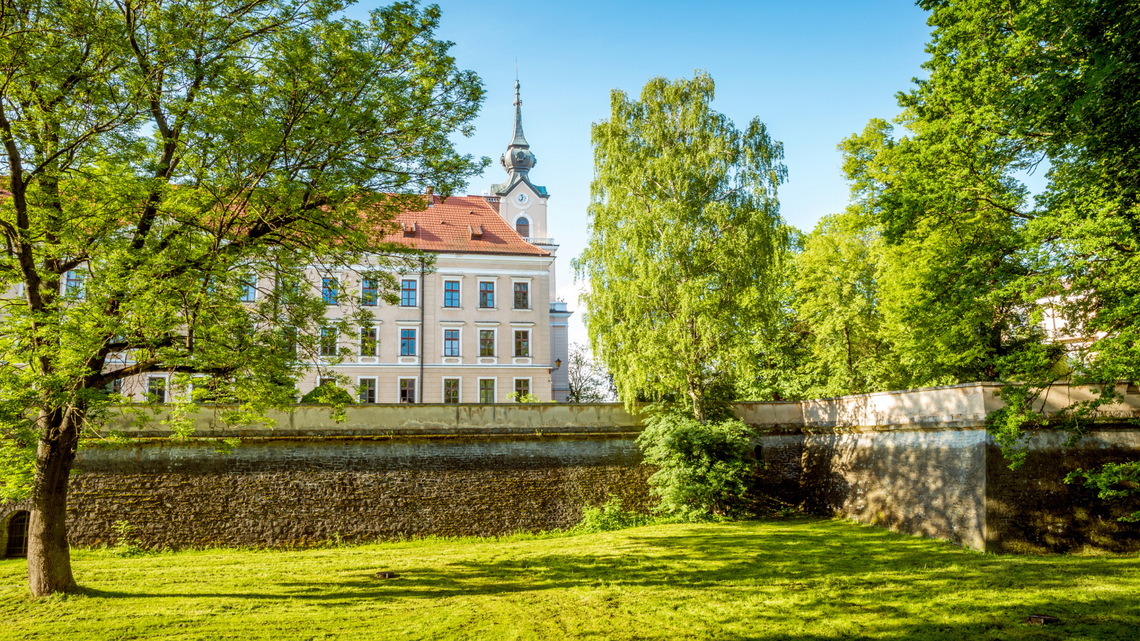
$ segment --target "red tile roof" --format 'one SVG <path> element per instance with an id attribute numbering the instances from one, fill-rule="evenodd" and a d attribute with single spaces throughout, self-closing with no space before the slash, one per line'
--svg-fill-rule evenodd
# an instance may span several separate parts
<path id="1" fill-rule="evenodd" d="M 396 217 L 397 222 L 402 223 L 407 232 L 396 232 L 385 237 L 383 241 L 406 244 L 425 251 L 455 253 L 475 253 L 548 256 L 548 252 L 528 243 L 481 196 L 452 196 L 442 203 L 439 196 L 433 196 L 434 205 L 422 211 L 404 212 Z M 414 223 L 414 234 L 410 231 Z M 476 232 L 474 239 L 472 231 Z"/>

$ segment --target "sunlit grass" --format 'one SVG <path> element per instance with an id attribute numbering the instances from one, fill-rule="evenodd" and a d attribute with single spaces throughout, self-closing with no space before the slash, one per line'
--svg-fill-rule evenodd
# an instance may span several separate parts
<path id="1" fill-rule="evenodd" d="M 593 535 L 485 540 L 434 540 L 297 551 L 205 550 L 120 558 L 106 550 L 76 550 L 72 561 L 84 592 L 36 601 L 27 596 L 22 561 L 0 561 L 0 638 L 135 639 L 332 639 L 556 639 L 567 638 L 624 639 L 720 638 L 729 639 L 1140 639 L 1140 557 L 986 556 L 941 543 L 839 521 L 795 519 L 778 521 L 693 525 L 661 525 Z M 1061 625 L 1042 627 L 1023 623 L 1028 614 L 1060 616 Z M 375 579 L 378 570 L 398 572 L 396 579 Z"/>

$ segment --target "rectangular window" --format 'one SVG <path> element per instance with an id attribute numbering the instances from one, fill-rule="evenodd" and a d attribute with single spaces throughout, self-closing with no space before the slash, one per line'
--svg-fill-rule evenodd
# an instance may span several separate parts
<path id="1" fill-rule="evenodd" d="M 495 379 L 480 379 L 479 384 L 479 403 L 490 404 L 495 403 Z"/>
<path id="2" fill-rule="evenodd" d="M 416 403 L 416 379 L 399 379 L 399 403 Z"/>
<path id="3" fill-rule="evenodd" d="M 444 307 L 451 307 L 456 308 L 460 307 L 460 281 L 444 281 Z"/>
<path id="4" fill-rule="evenodd" d="M 416 295 L 417 282 L 413 279 L 406 279 L 401 281 L 401 306 L 408 307 L 413 307 L 417 306 Z"/>
<path id="5" fill-rule="evenodd" d="M 331 377 L 320 377 L 318 380 L 318 387 L 327 386 L 336 386 L 336 379 Z"/>
<path id="6" fill-rule="evenodd" d="M 513 284 L 514 300 L 514 309 L 529 309 L 529 287 L 528 283 L 522 282 L 517 282 Z"/>
<path id="7" fill-rule="evenodd" d="M 85 286 L 86 272 L 78 270 L 72 270 L 67 272 L 65 282 L 65 295 L 73 297 L 77 299 L 85 299 Z"/>
<path id="8" fill-rule="evenodd" d="M 291 327 L 287 327 L 282 329 L 283 335 L 283 346 L 286 354 L 295 355 L 297 351 L 297 338 L 296 329 Z"/>
<path id="9" fill-rule="evenodd" d="M 364 306 L 376 306 L 378 303 L 378 287 L 376 279 L 367 278 L 363 278 L 361 282 L 361 304 Z"/>
<path id="10" fill-rule="evenodd" d="M 376 403 L 377 380 L 374 378 L 361 378 L 358 383 L 358 395 L 360 403 Z"/>
<path id="11" fill-rule="evenodd" d="M 320 329 L 320 337 L 319 352 L 321 356 L 336 356 L 337 352 L 338 333 L 336 329 L 326 327 Z"/>
<path id="12" fill-rule="evenodd" d="M 515 379 L 514 383 L 515 385 L 515 395 L 516 402 L 520 402 L 524 397 L 530 394 L 530 379 Z"/>
<path id="13" fill-rule="evenodd" d="M 147 388 L 147 401 L 155 403 L 166 403 L 166 377 L 149 377 Z"/>
<path id="14" fill-rule="evenodd" d="M 479 355 L 482 357 L 493 357 L 495 354 L 495 334 L 494 330 L 479 330 Z"/>
<path id="15" fill-rule="evenodd" d="M 239 284 L 240 288 L 240 302 L 254 302 L 256 298 L 256 293 L 257 279 L 256 275 L 248 274 L 241 277 Z"/>
<path id="16" fill-rule="evenodd" d="M 444 393 L 443 400 L 444 404 L 458 404 L 460 401 L 460 379 L 444 379 L 443 384 Z"/>
<path id="17" fill-rule="evenodd" d="M 360 355 L 373 357 L 377 356 L 378 339 L 377 336 L 377 328 L 372 326 L 361 327 L 360 334 Z"/>
<path id="18" fill-rule="evenodd" d="M 330 305 L 338 305 L 338 280 L 335 278 L 322 278 L 322 297 L 325 304 Z"/>
<path id="19" fill-rule="evenodd" d="M 444 331 L 444 356 L 457 357 L 460 355 L 460 340 L 459 336 L 460 332 L 458 329 L 448 329 Z"/>
<path id="20" fill-rule="evenodd" d="M 514 357 L 530 357 L 529 330 L 516 330 L 514 333 Z"/>
<path id="21" fill-rule="evenodd" d="M 400 346 L 400 356 L 416 356 L 416 329 L 401 329 L 400 332 L 401 341 Z"/>
<path id="22" fill-rule="evenodd" d="M 479 282 L 479 304 L 480 308 L 494 308 L 495 306 L 494 292 L 495 282 Z"/>

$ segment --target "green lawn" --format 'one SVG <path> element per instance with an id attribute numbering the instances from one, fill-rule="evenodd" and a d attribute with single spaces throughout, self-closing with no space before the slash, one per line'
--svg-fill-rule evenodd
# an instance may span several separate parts
<path id="1" fill-rule="evenodd" d="M 21 560 L 0 560 L 0 638 L 7 639 L 248 639 L 559 639 L 563 638 L 634 639 L 715 638 L 732 639 L 1140 639 L 1140 557 L 1037 557 L 985 556 L 946 544 L 838 521 L 795 519 L 727 524 L 654 526 L 603 534 L 538 539 L 426 541 L 286 552 L 215 550 L 120 558 L 105 550 L 77 550 L 72 561 L 84 593 L 36 601 L 27 597 Z M 1040 613 L 1059 616 L 1061 625 L 1042 627 L 1023 624 L 1025 616 Z M 374 579 L 377 570 L 397 571 L 398 579 Z"/>

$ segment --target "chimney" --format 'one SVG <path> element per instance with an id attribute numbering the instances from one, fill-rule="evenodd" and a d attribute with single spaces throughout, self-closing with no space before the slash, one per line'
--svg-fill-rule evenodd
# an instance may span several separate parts
<path id="1" fill-rule="evenodd" d="M 434 186 L 429 185 L 426 187 L 427 207 L 434 207 Z"/>

